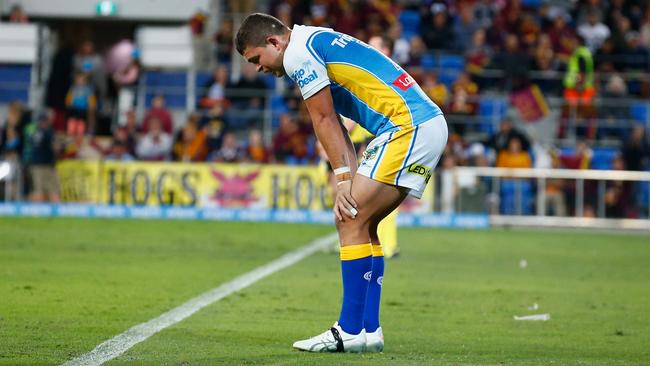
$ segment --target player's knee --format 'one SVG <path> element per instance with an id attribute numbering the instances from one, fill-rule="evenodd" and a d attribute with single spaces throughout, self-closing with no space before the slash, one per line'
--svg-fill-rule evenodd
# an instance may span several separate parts
<path id="1" fill-rule="evenodd" d="M 368 237 L 369 227 L 369 222 L 361 218 L 357 217 L 356 219 L 347 219 L 344 221 L 336 220 L 336 227 L 340 237 L 343 238 L 349 238 Z"/>

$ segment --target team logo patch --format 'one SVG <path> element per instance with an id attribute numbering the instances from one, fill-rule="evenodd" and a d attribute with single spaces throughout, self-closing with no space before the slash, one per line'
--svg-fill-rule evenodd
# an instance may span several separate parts
<path id="1" fill-rule="evenodd" d="M 393 83 L 395 86 L 404 91 L 408 90 L 411 86 L 415 84 L 415 80 L 406 72 L 405 72 L 399 76 Z"/>
<path id="2" fill-rule="evenodd" d="M 381 276 L 377 278 L 377 284 L 380 286 L 384 285 L 383 284 L 383 276 Z"/>
<path id="3" fill-rule="evenodd" d="M 366 281 L 370 281 L 371 280 L 372 272 L 373 271 L 369 271 L 365 273 L 364 276 L 363 276 Z"/>
<path id="4" fill-rule="evenodd" d="M 372 160 L 377 156 L 378 149 L 379 151 L 379 146 L 374 146 L 374 147 L 366 149 L 363 153 L 362 156 L 362 160 L 363 162 L 367 161 Z"/>
<path id="5" fill-rule="evenodd" d="M 408 172 L 411 173 L 419 175 L 425 177 L 425 183 L 426 185 L 431 177 L 431 169 L 422 165 L 416 164 L 410 164 L 408 168 Z"/>

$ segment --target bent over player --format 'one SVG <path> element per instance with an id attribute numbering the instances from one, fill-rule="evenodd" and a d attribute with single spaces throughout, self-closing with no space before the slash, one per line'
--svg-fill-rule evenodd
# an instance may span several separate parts
<path id="1" fill-rule="evenodd" d="M 379 322 L 379 307 L 384 267 L 383 253 L 377 234 L 377 224 L 403 201 L 408 194 L 420 198 L 447 141 L 447 125 L 440 109 L 429 99 L 411 76 L 385 55 L 351 36 L 326 28 L 296 25 L 291 29 L 270 15 L 257 13 L 247 16 L 236 35 L 236 49 L 247 61 L 256 65 L 259 72 L 272 73 L 279 78 L 287 74 L 300 87 L 318 139 L 323 146 L 336 176 L 337 190 L 333 209 L 339 238 L 343 288 L 342 307 L 338 321 L 328 330 L 312 338 L 295 342 L 292 347 L 305 351 L 320 352 L 341 352 L 382 351 L 384 346 L 383 334 Z M 348 117 L 376 136 L 368 146 L 358 167 L 354 149 L 346 131 L 337 118 L 337 114 Z"/>

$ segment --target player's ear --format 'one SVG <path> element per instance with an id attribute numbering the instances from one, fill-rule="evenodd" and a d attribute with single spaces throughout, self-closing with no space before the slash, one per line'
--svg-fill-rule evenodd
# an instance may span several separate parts
<path id="1" fill-rule="evenodd" d="M 271 35 L 266 38 L 266 42 L 276 48 L 279 48 L 280 43 L 280 39 L 275 35 Z"/>

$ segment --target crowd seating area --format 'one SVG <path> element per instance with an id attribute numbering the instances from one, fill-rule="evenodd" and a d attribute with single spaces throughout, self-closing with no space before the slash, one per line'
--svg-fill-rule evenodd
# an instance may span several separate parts
<path id="1" fill-rule="evenodd" d="M 358 1 L 305 1 L 273 0 L 266 10 L 290 25 L 296 23 L 331 27 L 383 48 L 417 80 L 429 96 L 443 109 L 452 129 L 442 169 L 460 165 L 586 169 L 610 169 L 647 170 L 649 166 L 648 130 L 650 123 L 650 8 L 647 0 L 589 0 L 567 1 L 538 0 Z M 43 107 L 31 113 L 28 106 L 33 64 L 0 63 L 0 105 L 10 105 L 0 121 L 4 137 L 13 127 L 22 140 L 20 152 L 3 137 L 1 154 L 12 154 L 29 164 L 30 125 L 47 120 L 56 134 L 56 159 L 94 157 L 121 160 L 159 160 L 309 164 L 319 160 L 309 119 L 296 87 L 287 78 L 280 80 L 256 73 L 249 65 L 242 65 L 239 78 L 233 78 L 234 65 L 241 61 L 231 47 L 236 25 L 242 15 L 229 13 L 229 2 L 223 1 L 224 14 L 217 15 L 221 27 L 213 34 L 205 34 L 205 17 L 199 14 L 188 22 L 195 38 L 211 40 L 213 54 L 207 67 L 191 70 L 142 68 L 136 47 L 121 68 L 109 70 L 112 62 L 93 48 L 92 40 L 80 40 L 76 50 L 60 50 L 54 55 Z M 132 91 L 131 109 L 119 115 L 120 90 Z M 508 211 L 509 201 L 504 198 L 502 210 Z M 512 187 L 502 186 L 503 194 L 508 195 Z M 193 111 L 188 113 L 188 100 L 193 101 Z M 638 194 L 648 194 L 642 186 Z M 29 21 L 26 15 L 16 21 Z"/>

